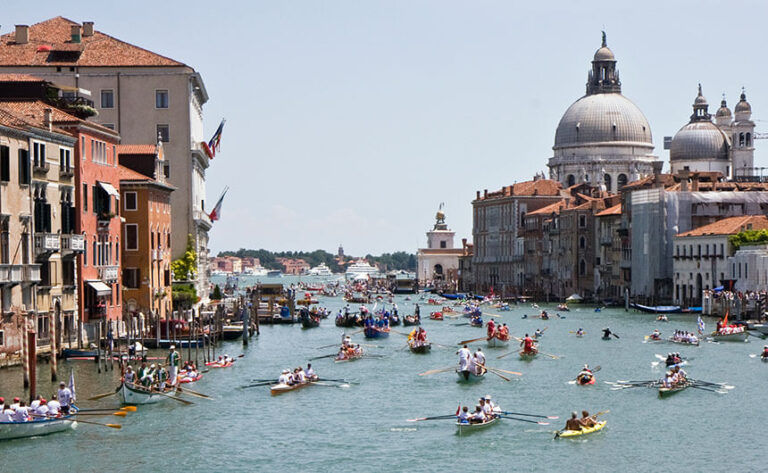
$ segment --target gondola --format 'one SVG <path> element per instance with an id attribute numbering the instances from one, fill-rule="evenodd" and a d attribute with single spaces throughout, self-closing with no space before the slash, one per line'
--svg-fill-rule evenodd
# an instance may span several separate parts
<path id="1" fill-rule="evenodd" d="M 373 339 L 384 338 L 389 337 L 390 332 L 390 328 L 366 327 L 364 327 L 364 334 L 365 338 Z"/>
<path id="2" fill-rule="evenodd" d="M 429 353 L 431 350 L 431 344 L 428 340 L 424 344 L 416 345 L 412 339 L 408 343 L 410 351 L 414 353 L 423 354 Z"/>
<path id="3" fill-rule="evenodd" d="M 405 326 L 416 326 L 420 325 L 420 318 L 416 318 L 415 316 L 405 316 L 402 321 L 404 327 Z"/>

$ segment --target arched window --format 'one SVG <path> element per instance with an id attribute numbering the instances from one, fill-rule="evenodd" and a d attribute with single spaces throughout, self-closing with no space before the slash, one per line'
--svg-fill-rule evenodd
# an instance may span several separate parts
<path id="1" fill-rule="evenodd" d="M 581 236 L 579 240 L 579 245 L 580 249 L 585 249 L 586 245 L 586 238 L 582 236 Z"/>
<path id="2" fill-rule="evenodd" d="M 579 267 L 579 273 L 582 277 L 583 276 L 586 274 L 586 264 L 585 260 L 582 259 L 580 262 Z"/>
<path id="3" fill-rule="evenodd" d="M 745 138 L 744 133 L 739 133 L 739 146 L 744 146 L 745 140 Z"/>
<path id="4" fill-rule="evenodd" d="M 621 174 L 620 173 L 617 179 L 617 189 L 621 189 L 622 187 L 626 185 L 628 180 L 626 174 Z"/>
<path id="5" fill-rule="evenodd" d="M 574 185 L 575 185 L 575 176 L 571 174 L 570 173 L 567 177 L 567 186 L 570 187 Z"/>
<path id="6" fill-rule="evenodd" d="M 434 267 L 434 274 L 437 275 L 442 275 L 443 273 L 443 268 L 441 264 L 436 264 Z"/>
<path id="7" fill-rule="evenodd" d="M 606 189 L 609 193 L 612 189 L 612 186 L 611 188 L 612 182 L 612 178 L 610 174 L 605 174 L 603 179 L 605 184 Z"/>
<path id="8" fill-rule="evenodd" d="M 525 225 L 525 220 L 526 212 L 521 212 L 520 223 L 520 227 L 524 227 Z"/>
<path id="9" fill-rule="evenodd" d="M 751 142 L 751 133 L 746 133 L 746 145 L 747 147 L 751 147 L 752 143 Z"/>

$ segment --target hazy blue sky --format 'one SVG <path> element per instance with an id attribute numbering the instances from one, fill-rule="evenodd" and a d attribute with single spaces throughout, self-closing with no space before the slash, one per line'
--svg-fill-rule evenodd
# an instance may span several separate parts
<path id="1" fill-rule="evenodd" d="M 208 171 L 208 202 L 213 202 L 226 184 L 231 188 L 224 204 L 223 217 L 210 232 L 213 251 L 242 247 L 281 250 L 322 248 L 334 252 L 340 242 L 350 254 L 410 250 L 426 245 L 424 235 L 440 202 L 445 202 L 448 223 L 458 235 L 471 238 L 471 203 L 476 190 L 491 189 L 529 179 L 538 171 L 545 171 L 558 120 L 569 105 L 584 94 L 586 77 L 603 28 L 618 60 L 624 94 L 636 103 L 650 120 L 657 154 L 668 163 L 668 152 L 661 149 L 664 135 L 672 135 L 688 121 L 699 81 L 714 113 L 724 92 L 732 109 L 745 85 L 759 131 L 768 132 L 768 123 L 759 120 L 768 106 L 766 50 L 768 5 L 761 1 L 644 1 L 622 6 L 623 2 L 401 1 L 277 1 L 219 2 L 134 0 L 130 2 L 74 1 L 5 2 L 1 32 L 8 32 L 18 23 L 32 24 L 60 14 L 75 21 L 94 21 L 98 30 L 186 63 L 203 74 L 211 99 L 205 108 L 207 136 L 213 132 L 221 117 L 228 118 L 220 153 Z M 757 151 L 756 166 L 768 166 L 765 151 Z"/>

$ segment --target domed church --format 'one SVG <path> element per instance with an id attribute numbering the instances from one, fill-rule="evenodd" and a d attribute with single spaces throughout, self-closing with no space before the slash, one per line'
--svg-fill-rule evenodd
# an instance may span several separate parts
<path id="1" fill-rule="evenodd" d="M 606 36 L 603 31 L 601 47 L 595 52 L 586 87 L 586 95 L 580 98 L 566 110 L 557 127 L 553 149 L 555 155 L 549 159 L 550 177 L 567 187 L 583 183 L 600 186 L 610 192 L 617 192 L 620 187 L 627 183 L 653 173 L 655 165 L 660 171 L 662 163 L 652 153 L 654 148 L 650 126 L 645 116 L 635 104 L 621 94 L 621 86 L 614 53 L 607 47 Z"/>
<path id="2" fill-rule="evenodd" d="M 673 138 L 670 145 L 670 159 L 672 174 L 683 170 L 705 172 L 720 172 L 726 177 L 734 180 L 747 179 L 754 174 L 754 123 L 751 119 L 751 107 L 743 90 L 734 111 L 736 116 L 732 116 L 724 97 L 715 115 L 714 123 L 708 111 L 708 103 L 702 92 L 701 84 L 699 84 L 698 94 L 694 101 L 692 114 L 689 123 L 682 127 Z"/>

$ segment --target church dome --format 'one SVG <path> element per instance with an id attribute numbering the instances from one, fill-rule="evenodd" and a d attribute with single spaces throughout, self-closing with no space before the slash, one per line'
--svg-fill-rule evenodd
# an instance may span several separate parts
<path id="1" fill-rule="evenodd" d="M 671 143 L 670 152 L 670 160 L 692 160 L 715 159 L 728 160 L 728 142 L 726 137 L 720 128 L 710 121 L 692 121 L 680 129 L 674 137 Z"/>
<path id="2" fill-rule="evenodd" d="M 635 104 L 619 93 L 597 93 L 584 96 L 578 100 L 568 108 L 560 121 L 556 131 L 554 149 L 606 144 L 628 145 L 653 147 L 650 126 L 645 116 Z"/>
<path id="3" fill-rule="evenodd" d="M 715 117 L 718 118 L 722 118 L 731 117 L 732 115 L 730 110 L 727 106 L 726 100 L 724 98 L 721 102 L 721 106 L 720 107 L 716 112 Z"/>
<path id="4" fill-rule="evenodd" d="M 740 97 L 740 101 L 736 105 L 734 109 L 735 113 L 751 113 L 751 105 L 747 102 L 745 93 L 743 91 Z"/>
<path id="5" fill-rule="evenodd" d="M 603 46 L 597 50 L 594 56 L 594 61 L 616 61 L 614 54 L 611 49 L 606 46 Z"/>

